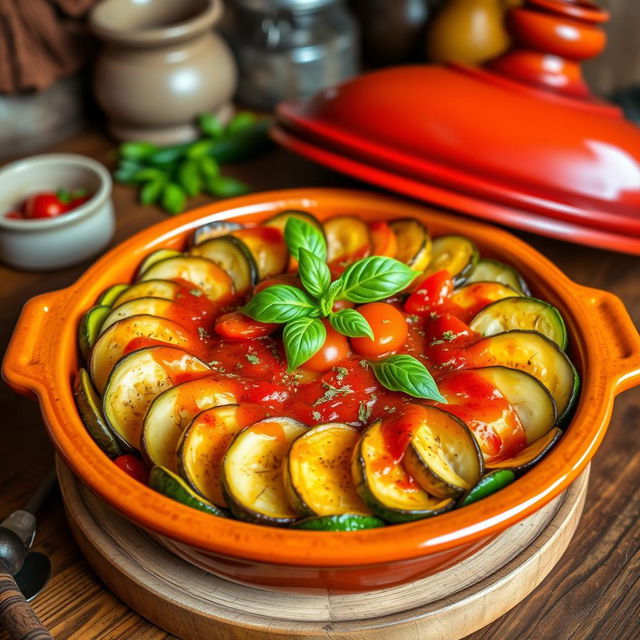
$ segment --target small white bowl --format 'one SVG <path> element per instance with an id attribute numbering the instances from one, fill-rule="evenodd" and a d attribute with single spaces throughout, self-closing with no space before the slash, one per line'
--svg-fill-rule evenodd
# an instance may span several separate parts
<path id="1" fill-rule="evenodd" d="M 73 154 L 46 154 L 26 158 L 9 164 L 0 170 L 0 259 L 16 268 L 30 270 L 49 270 L 62 268 L 81 262 L 103 250 L 109 243 L 115 231 L 115 218 L 111 198 L 112 182 L 109 172 L 102 164 L 85 156 Z M 8 219 L 5 214 L 16 209 L 32 194 L 44 191 L 56 191 L 60 189 L 85 189 L 91 195 L 89 200 L 70 212 L 53 218 L 33 219 Z"/>

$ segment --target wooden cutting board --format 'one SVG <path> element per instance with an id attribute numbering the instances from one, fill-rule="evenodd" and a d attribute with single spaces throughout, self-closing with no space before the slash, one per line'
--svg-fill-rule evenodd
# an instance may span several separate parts
<path id="1" fill-rule="evenodd" d="M 581 516 L 587 489 L 589 468 L 576 480 L 568 490 L 544 508 L 499 536 L 482 550 L 458 564 L 433 576 L 397 588 L 361 594 L 292 595 L 235 584 L 207 573 L 179 559 L 105 505 L 77 482 L 71 472 L 59 460 L 58 475 L 71 529 L 87 561 L 110 589 L 139 614 L 183 640 L 263 640 L 343 638 L 353 640 L 458 640 L 500 617 L 528 595 L 554 567 L 569 544 Z"/>

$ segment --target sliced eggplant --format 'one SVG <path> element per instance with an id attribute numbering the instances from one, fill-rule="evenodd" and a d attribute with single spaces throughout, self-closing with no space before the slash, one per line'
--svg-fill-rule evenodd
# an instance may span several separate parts
<path id="1" fill-rule="evenodd" d="M 177 462 L 180 475 L 194 491 L 213 503 L 223 507 L 227 506 L 223 495 L 221 482 L 222 462 L 225 453 L 234 436 L 244 428 L 267 417 L 267 410 L 258 405 L 247 403 L 223 405 L 204 411 L 196 416 L 184 431 L 179 441 L 177 451 Z"/>
<path id="2" fill-rule="evenodd" d="M 184 281 L 191 283 L 203 291 L 210 301 L 220 304 L 225 304 L 233 300 L 235 292 L 233 282 L 230 276 L 216 264 L 205 258 L 194 256 L 178 256 L 159 261 L 146 270 L 140 279 L 144 281 L 155 279 L 162 279 Z"/>
<path id="3" fill-rule="evenodd" d="M 283 475 L 285 487 L 290 506 L 301 516 L 326 516 L 354 513 L 367 515 L 371 513 L 362 501 L 353 483 L 350 466 L 352 453 L 360 437 L 359 431 L 349 425 L 338 423 L 317 425 L 301 435 L 292 443 L 283 466 Z"/>
<path id="4" fill-rule="evenodd" d="M 203 225 L 195 229 L 191 236 L 189 243 L 190 247 L 192 247 L 202 243 L 210 239 L 225 235 L 227 235 L 232 232 L 243 228 L 243 225 L 235 222 L 225 221 L 215 221 Z"/>
<path id="5" fill-rule="evenodd" d="M 455 498 L 472 488 L 479 480 L 484 470 L 482 453 L 472 433 L 464 422 L 450 413 L 432 406 L 423 406 L 421 410 L 422 417 L 411 431 L 411 438 L 403 458 L 404 467 L 420 486 L 431 495 L 440 498 Z"/>
<path id="6" fill-rule="evenodd" d="M 424 278 L 446 269 L 456 286 L 463 284 L 468 276 L 474 269 L 478 261 L 479 253 L 477 247 L 473 241 L 466 236 L 458 235 L 444 235 L 434 239 L 432 245 L 432 253 L 430 262 L 424 273 Z"/>
<path id="7" fill-rule="evenodd" d="M 452 304 L 456 306 L 455 315 L 459 316 L 463 321 L 468 322 L 472 320 L 481 310 L 495 301 L 513 297 L 519 297 L 520 293 L 506 285 L 495 282 L 475 282 L 470 284 L 468 283 L 454 290 L 449 299 Z"/>
<path id="8" fill-rule="evenodd" d="M 497 282 L 508 286 L 521 293 L 526 296 L 531 295 L 525 280 L 522 277 L 514 268 L 501 262 L 495 260 L 483 258 L 478 261 L 475 267 L 467 278 L 467 283 L 480 282 Z"/>
<path id="9" fill-rule="evenodd" d="M 145 416 L 142 430 L 141 445 L 142 454 L 149 464 L 161 466 L 178 473 L 177 452 L 178 442 L 183 431 L 195 416 L 206 409 L 236 402 L 236 394 L 239 389 L 238 385 L 230 379 L 217 380 L 210 377 L 205 377 L 178 384 L 168 389 L 158 395 L 149 406 Z"/>
<path id="10" fill-rule="evenodd" d="M 416 271 L 424 271 L 427 267 L 431 259 L 432 251 L 432 242 L 427 227 L 421 222 L 414 218 L 407 218 L 392 221 L 390 226 L 396 237 L 397 242 L 397 246 L 395 258 L 400 261 L 406 264 Z"/>
<path id="11" fill-rule="evenodd" d="M 117 297 L 131 286 L 128 284 L 117 284 L 111 286 L 102 293 L 96 301 L 96 305 L 112 306 Z"/>
<path id="12" fill-rule="evenodd" d="M 258 269 L 258 276 L 260 280 L 283 273 L 287 267 L 289 259 L 289 255 L 283 234 L 280 230 L 272 227 L 257 227 L 232 231 L 231 235 L 241 240 L 250 252 Z"/>
<path id="13" fill-rule="evenodd" d="M 492 471 L 484 476 L 478 483 L 461 501 L 461 506 L 466 506 L 493 494 L 510 484 L 515 480 L 515 472 L 505 469 L 501 469 Z"/>
<path id="14" fill-rule="evenodd" d="M 210 503 L 193 492 L 183 480 L 174 473 L 167 469 L 160 467 L 154 467 L 151 471 L 149 478 L 149 486 L 156 491 L 172 499 L 185 505 L 208 514 L 220 517 L 226 517 L 225 513 L 214 505 Z"/>
<path id="15" fill-rule="evenodd" d="M 265 226 L 277 228 L 283 233 L 287 221 L 290 217 L 294 217 L 303 221 L 315 227 L 324 234 L 324 230 L 322 224 L 318 221 L 316 217 L 309 213 L 304 211 L 292 210 L 285 210 L 275 215 L 262 224 Z"/>
<path id="16" fill-rule="evenodd" d="M 252 522 L 275 525 L 287 525 L 295 521 L 298 516 L 288 503 L 282 475 L 282 465 L 291 443 L 308 428 L 301 423 L 288 417 L 268 418 L 246 428 L 238 433 L 227 450 L 222 463 L 222 485 L 225 499 L 232 512 L 237 518 Z"/>
<path id="17" fill-rule="evenodd" d="M 488 469 L 509 469 L 517 473 L 521 473 L 527 470 L 539 462 L 550 450 L 560 438 L 562 435 L 562 430 L 556 427 L 534 442 L 512 458 L 498 462 L 486 464 Z"/>
<path id="18" fill-rule="evenodd" d="M 78 343 L 80 351 L 86 362 L 92 347 L 96 342 L 101 331 L 104 322 L 111 312 L 111 307 L 102 305 L 98 305 L 93 307 L 85 313 L 80 322 L 78 330 Z"/>
<path id="19" fill-rule="evenodd" d="M 567 417 L 578 395 L 580 380 L 575 368 L 565 353 L 560 350 L 556 344 L 538 332 L 514 330 L 481 339 L 466 349 L 464 356 L 468 366 L 479 367 L 498 365 L 522 370 L 534 376 L 548 389 L 556 403 L 559 424 Z"/>
<path id="20" fill-rule="evenodd" d="M 125 354 L 144 347 L 151 346 L 156 342 L 165 343 L 191 352 L 197 345 L 196 339 L 177 323 L 166 319 L 148 315 L 136 315 L 121 320 L 110 326 L 100 337 L 91 351 L 89 359 L 89 369 L 91 373 L 91 377 L 98 391 L 102 392 L 109 376 L 117 361 Z"/>
<path id="21" fill-rule="evenodd" d="M 161 393 L 179 382 L 206 376 L 212 373 L 208 365 L 184 350 L 173 347 L 156 346 L 141 349 L 133 352 L 119 360 L 110 375 L 103 396 L 103 413 L 109 425 L 130 447 L 139 450 L 144 416 L 150 404 Z"/>
<path id="22" fill-rule="evenodd" d="M 242 240 L 232 235 L 227 235 L 207 240 L 191 249 L 190 254 L 207 258 L 226 271 L 231 276 L 237 295 L 245 295 L 258 281 L 258 269 L 252 254 Z"/>
<path id="23" fill-rule="evenodd" d="M 365 504 L 379 517 L 389 522 L 400 523 L 438 515 L 454 507 L 455 502 L 452 498 L 442 499 L 433 497 L 424 491 L 406 471 L 400 462 L 388 451 L 388 447 L 384 434 L 384 422 L 376 421 L 364 431 L 354 451 L 352 462 L 352 477 L 358 491 Z"/>
<path id="24" fill-rule="evenodd" d="M 176 300 L 180 291 L 184 290 L 183 286 L 173 281 L 156 279 L 139 282 L 129 286 L 118 295 L 114 300 L 112 306 L 115 308 L 131 300 L 142 298 L 160 298 L 168 300 Z"/>
<path id="25" fill-rule="evenodd" d="M 179 251 L 171 249 L 159 249 L 146 256 L 144 260 L 140 264 L 137 271 L 136 279 L 140 279 L 145 272 L 152 266 L 158 262 L 171 258 L 182 256 L 183 254 Z"/>
<path id="26" fill-rule="evenodd" d="M 487 306 L 475 316 L 470 325 L 473 330 L 485 336 L 489 336 L 506 331 L 516 329 L 538 331 L 556 343 L 562 350 L 566 350 L 567 340 L 567 330 L 563 319 L 559 311 L 551 304 L 535 298 L 527 297 L 516 297 L 502 299 Z"/>
<path id="27" fill-rule="evenodd" d="M 81 368 L 78 373 L 74 386 L 74 396 L 80 417 L 89 434 L 96 443 L 109 457 L 114 458 L 122 454 L 123 450 L 113 431 L 108 427 L 100 409 L 100 398 L 93 387 L 88 373 L 85 369 Z"/>
<path id="28" fill-rule="evenodd" d="M 299 521 L 291 526 L 295 529 L 299 529 L 313 531 L 357 531 L 385 526 L 386 523 L 381 519 L 371 515 L 351 514 L 340 514 L 342 515 L 320 516 L 310 517 Z"/>
<path id="29" fill-rule="evenodd" d="M 327 242 L 327 262 L 339 271 L 354 262 L 369 255 L 371 251 L 371 239 L 368 225 L 358 217 L 352 216 L 336 216 L 323 222 L 324 231 Z"/>
<path id="30" fill-rule="evenodd" d="M 191 322 L 187 322 L 187 315 L 182 307 L 178 303 L 166 299 L 149 297 L 130 300 L 113 309 L 105 319 L 102 325 L 100 335 L 107 331 L 112 325 L 126 318 L 139 315 L 149 315 L 174 321 L 179 320 L 178 323 L 188 329 L 194 326 Z"/>

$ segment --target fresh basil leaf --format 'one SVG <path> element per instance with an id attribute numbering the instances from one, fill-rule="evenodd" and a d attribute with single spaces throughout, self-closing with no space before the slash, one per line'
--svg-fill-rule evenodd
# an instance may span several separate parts
<path id="1" fill-rule="evenodd" d="M 338 281 L 342 283 L 339 297 L 356 303 L 363 303 L 381 300 L 400 292 L 412 282 L 418 274 L 405 264 L 392 258 L 380 256 L 372 256 L 358 261 L 348 267 Z"/>
<path id="2" fill-rule="evenodd" d="M 290 216 L 285 224 L 284 233 L 285 240 L 290 253 L 297 261 L 299 258 L 299 249 L 303 247 L 323 261 L 326 261 L 327 255 L 327 247 L 325 238 L 321 231 L 316 227 L 300 219 Z"/>
<path id="3" fill-rule="evenodd" d="M 274 323 L 285 323 L 297 319 L 310 316 L 318 316 L 319 308 L 301 289 L 288 285 L 274 285 L 266 288 L 258 293 L 240 310 L 253 319 L 261 322 Z"/>
<path id="4" fill-rule="evenodd" d="M 362 314 L 353 309 L 342 309 L 337 312 L 330 315 L 329 320 L 334 329 L 343 335 L 350 337 L 368 337 L 374 340 L 374 334 L 369 324 Z"/>
<path id="5" fill-rule="evenodd" d="M 218 139 L 222 137 L 225 129 L 220 120 L 214 115 L 210 113 L 203 113 L 198 116 L 198 123 L 201 133 L 213 139 Z"/>
<path id="6" fill-rule="evenodd" d="M 323 345 L 326 339 L 326 329 L 323 323 L 319 319 L 306 317 L 297 319 L 287 323 L 283 331 L 283 341 L 289 370 L 295 369 L 315 355 Z"/>
<path id="7" fill-rule="evenodd" d="M 331 283 L 326 293 L 322 298 L 320 302 L 321 309 L 324 316 L 328 316 L 332 311 L 334 302 L 339 295 L 342 285 L 342 281 L 339 279 Z"/>
<path id="8" fill-rule="evenodd" d="M 182 187 L 178 184 L 173 182 L 168 182 L 163 190 L 161 203 L 164 210 L 174 215 L 180 213 L 184 210 L 186 203 L 186 194 Z"/>
<path id="9" fill-rule="evenodd" d="M 303 247 L 299 250 L 299 257 L 298 274 L 305 289 L 314 297 L 319 298 L 326 292 L 330 285 L 331 281 L 331 276 L 329 268 L 325 262 Z"/>
<path id="10" fill-rule="evenodd" d="M 243 132 L 254 125 L 258 119 L 253 113 L 244 111 L 246 112 L 240 112 L 235 115 L 227 126 L 225 133 L 230 136 Z"/>
<path id="11" fill-rule="evenodd" d="M 446 403 L 446 399 L 441 395 L 431 374 L 421 362 L 410 355 L 401 354 L 391 356 L 380 362 L 371 362 L 375 376 L 383 386 L 390 390 L 403 392 L 415 397 L 433 400 Z"/>

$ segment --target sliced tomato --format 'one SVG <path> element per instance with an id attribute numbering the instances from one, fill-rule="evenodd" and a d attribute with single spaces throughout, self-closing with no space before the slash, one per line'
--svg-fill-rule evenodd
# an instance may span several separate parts
<path id="1" fill-rule="evenodd" d="M 407 299 L 404 305 L 404 309 L 407 313 L 425 317 L 429 315 L 433 312 L 439 310 L 446 304 L 454 289 L 454 284 L 449 274 L 446 270 L 442 270 L 421 281 Z"/>

